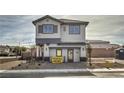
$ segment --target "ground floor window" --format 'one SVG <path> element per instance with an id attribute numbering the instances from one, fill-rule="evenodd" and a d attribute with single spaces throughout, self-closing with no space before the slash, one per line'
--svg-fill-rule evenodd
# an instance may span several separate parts
<path id="1" fill-rule="evenodd" d="M 62 56 L 62 49 L 57 49 L 56 52 L 56 56 Z"/>

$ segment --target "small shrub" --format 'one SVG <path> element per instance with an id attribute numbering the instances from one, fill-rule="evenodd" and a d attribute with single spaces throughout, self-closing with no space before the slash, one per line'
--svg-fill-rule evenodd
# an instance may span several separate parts
<path id="1" fill-rule="evenodd" d="M 38 64 L 38 66 L 41 66 L 41 64 Z"/>
<path id="2" fill-rule="evenodd" d="M 20 66 L 21 66 L 21 64 L 17 65 Z"/>
<path id="3" fill-rule="evenodd" d="M 10 68 L 13 69 L 14 69 L 14 67 Z"/>

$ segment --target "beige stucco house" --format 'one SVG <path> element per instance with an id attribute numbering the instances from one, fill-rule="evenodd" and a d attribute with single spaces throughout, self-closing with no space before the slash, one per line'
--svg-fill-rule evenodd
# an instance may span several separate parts
<path id="1" fill-rule="evenodd" d="M 115 49 L 119 48 L 120 46 L 117 44 L 112 44 L 108 41 L 98 40 L 87 40 L 87 43 L 89 43 L 92 49 L 91 56 L 94 57 L 104 58 L 107 57 L 114 57 L 115 55 Z"/>

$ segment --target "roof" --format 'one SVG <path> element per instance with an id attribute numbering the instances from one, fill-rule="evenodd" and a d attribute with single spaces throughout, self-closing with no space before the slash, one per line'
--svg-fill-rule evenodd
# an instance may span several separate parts
<path id="1" fill-rule="evenodd" d="M 109 43 L 107 44 L 111 43 L 109 41 L 97 40 L 86 40 L 87 43 L 94 44 L 104 44 Z"/>
<path id="2" fill-rule="evenodd" d="M 124 48 L 120 48 L 122 47 L 115 49 L 116 50 L 124 50 Z"/>
<path id="3" fill-rule="evenodd" d="M 56 21 L 61 22 L 61 21 L 51 16 L 47 15 L 45 16 L 44 16 L 38 19 L 33 21 L 32 23 L 35 25 L 36 23 L 45 19 L 48 18 L 52 19 Z"/>
<path id="4" fill-rule="evenodd" d="M 47 15 L 45 16 L 44 16 L 38 19 L 33 21 L 32 23 L 35 25 L 36 25 L 36 23 L 45 19 L 48 18 L 52 19 L 59 22 L 63 24 L 83 24 L 87 26 L 89 23 L 89 22 L 77 20 L 67 19 L 57 19 L 51 16 Z"/>
<path id="5" fill-rule="evenodd" d="M 66 19 L 58 19 L 64 23 L 78 23 L 76 24 L 80 23 L 78 24 L 84 24 L 88 25 L 89 22 L 82 21 L 78 20 Z"/>

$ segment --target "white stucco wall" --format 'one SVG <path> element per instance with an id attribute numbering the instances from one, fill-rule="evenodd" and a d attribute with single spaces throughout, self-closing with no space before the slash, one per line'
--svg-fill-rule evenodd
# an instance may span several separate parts
<path id="1" fill-rule="evenodd" d="M 80 51 L 81 51 L 80 54 L 81 57 L 86 57 L 86 46 L 81 46 Z"/>
<path id="2" fill-rule="evenodd" d="M 36 24 L 36 38 L 60 38 L 60 23 L 51 19 L 47 18 L 48 19 L 45 19 L 41 21 Z M 42 25 L 43 24 L 53 24 L 58 26 L 58 33 L 48 34 L 38 33 L 38 25 Z M 47 21 L 48 20 L 50 21 Z"/>
<path id="3" fill-rule="evenodd" d="M 45 43 L 44 45 L 44 50 L 43 48 L 44 52 L 44 57 L 49 57 L 50 56 L 49 53 L 49 48 Z"/>
<path id="4" fill-rule="evenodd" d="M 65 62 L 67 62 L 67 49 L 62 49 L 62 55 L 64 58 Z"/>
<path id="5" fill-rule="evenodd" d="M 42 51 L 43 53 L 42 47 L 38 46 L 36 48 L 36 57 L 42 57 Z"/>
<path id="6" fill-rule="evenodd" d="M 51 57 L 55 57 L 56 55 L 56 49 L 52 48 L 50 50 L 49 48 L 50 56 Z"/>
<path id="7" fill-rule="evenodd" d="M 74 49 L 74 62 L 79 62 L 80 60 L 80 49 Z"/>
<path id="8" fill-rule="evenodd" d="M 69 25 L 62 25 L 61 28 L 61 38 L 62 42 L 85 42 L 85 25 L 80 25 L 80 34 L 69 34 Z M 66 31 L 63 30 L 64 27 L 66 27 Z"/>
<path id="9" fill-rule="evenodd" d="M 36 57 L 39 57 L 39 46 L 37 46 L 36 49 Z"/>

